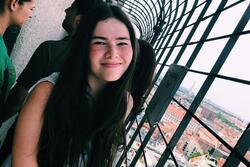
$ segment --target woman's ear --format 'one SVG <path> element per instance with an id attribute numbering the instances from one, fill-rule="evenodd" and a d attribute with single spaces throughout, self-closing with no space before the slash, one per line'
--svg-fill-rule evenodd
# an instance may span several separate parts
<path id="1" fill-rule="evenodd" d="M 9 8 L 11 11 L 15 11 L 19 6 L 19 0 L 10 0 L 8 6 L 9 4 Z"/>

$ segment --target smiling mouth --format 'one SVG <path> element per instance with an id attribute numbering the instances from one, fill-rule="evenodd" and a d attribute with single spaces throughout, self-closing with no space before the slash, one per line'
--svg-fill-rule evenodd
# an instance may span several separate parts
<path id="1" fill-rule="evenodd" d="M 114 68 L 118 67 L 123 63 L 101 63 L 101 65 L 107 68 Z"/>

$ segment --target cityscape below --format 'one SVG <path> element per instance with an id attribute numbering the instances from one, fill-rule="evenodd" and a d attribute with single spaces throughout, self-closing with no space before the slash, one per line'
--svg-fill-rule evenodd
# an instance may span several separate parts
<path id="1" fill-rule="evenodd" d="M 180 167 L 222 167 L 230 153 L 230 152 L 219 140 L 197 121 L 193 117 L 188 126 L 179 140 L 173 151 L 174 156 L 177 162 Z M 214 132 L 222 138 L 227 143 L 231 146 L 234 147 L 249 123 L 247 121 L 226 110 L 208 99 L 204 99 L 197 110 L 195 115 Z M 176 130 L 186 113 L 186 111 L 174 101 L 172 101 L 167 108 L 164 115 L 159 123 L 161 130 L 164 135 L 166 141 L 169 143 Z M 156 129 L 153 134 L 145 149 L 145 155 L 148 167 L 154 167 L 165 150 L 166 146 L 158 129 Z M 181 86 L 174 97 L 181 105 L 188 109 L 194 97 L 193 93 Z M 138 136 L 128 152 L 128 163 L 130 163 L 135 155 L 141 144 Z M 143 127 L 140 130 L 140 134 L 143 140 L 150 128 L 149 123 L 144 123 Z M 138 126 L 134 123 L 127 135 L 128 141 L 129 141 Z M 136 165 L 138 167 L 145 167 L 145 161 L 142 155 Z M 175 166 L 174 162 L 170 157 L 164 167 L 173 167 Z M 249 149 L 245 156 L 250 162 L 250 151 Z M 242 162 L 238 167 L 246 167 Z M 143 113 L 136 118 L 141 120 Z M 151 92 L 154 92 L 155 87 Z"/>

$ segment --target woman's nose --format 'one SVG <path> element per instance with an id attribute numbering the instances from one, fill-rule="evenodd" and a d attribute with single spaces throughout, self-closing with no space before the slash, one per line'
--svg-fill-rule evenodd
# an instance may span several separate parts
<path id="1" fill-rule="evenodd" d="M 110 45 L 108 48 L 107 55 L 106 53 L 106 58 L 114 58 L 118 57 L 118 54 L 117 49 L 114 45 Z"/>

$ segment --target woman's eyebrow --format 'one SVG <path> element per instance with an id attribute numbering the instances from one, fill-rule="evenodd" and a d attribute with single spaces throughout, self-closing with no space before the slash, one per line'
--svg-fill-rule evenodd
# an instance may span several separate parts
<path id="1" fill-rule="evenodd" d="M 92 39 L 97 39 L 106 40 L 107 38 L 106 37 L 98 36 L 93 36 Z"/>
<path id="2" fill-rule="evenodd" d="M 108 38 L 101 36 L 93 36 L 92 39 L 96 39 L 107 40 Z M 126 37 L 118 37 L 114 39 L 118 40 L 130 40 L 130 38 Z"/>
<path id="3" fill-rule="evenodd" d="M 117 37 L 116 40 L 130 40 L 130 38 L 126 37 Z"/>

